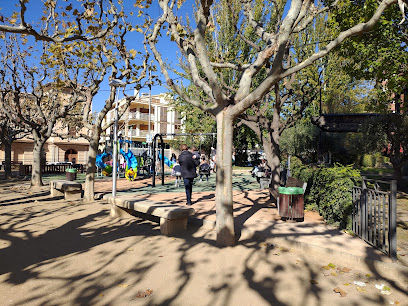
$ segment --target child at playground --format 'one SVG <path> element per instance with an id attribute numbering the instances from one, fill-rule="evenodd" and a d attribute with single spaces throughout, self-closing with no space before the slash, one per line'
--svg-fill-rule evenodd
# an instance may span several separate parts
<path id="1" fill-rule="evenodd" d="M 202 176 L 204 175 L 206 176 L 206 180 L 208 183 L 209 179 L 210 171 L 211 171 L 210 166 L 207 162 L 204 155 L 204 157 L 201 158 L 201 163 L 199 167 L 199 172 L 200 178 L 199 182 L 202 182 Z"/>
<path id="2" fill-rule="evenodd" d="M 129 181 L 134 181 L 134 180 L 136 177 L 136 173 L 133 169 L 132 167 L 128 167 L 130 168 L 126 171 L 125 176 Z"/>
<path id="3" fill-rule="evenodd" d="M 172 171 L 172 175 L 176 177 L 175 186 L 175 187 L 179 187 L 181 182 L 181 167 L 177 158 L 176 161 L 173 167 Z"/>
<path id="4" fill-rule="evenodd" d="M 174 153 L 172 153 L 170 160 L 173 164 L 175 164 L 177 160 L 176 154 Z"/>

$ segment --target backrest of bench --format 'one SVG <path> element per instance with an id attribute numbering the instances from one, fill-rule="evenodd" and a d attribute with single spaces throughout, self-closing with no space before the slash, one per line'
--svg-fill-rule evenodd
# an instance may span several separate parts
<path id="1" fill-rule="evenodd" d="M 307 182 L 303 182 L 303 181 L 293 177 L 288 177 L 286 183 L 286 187 L 300 187 L 306 190 L 307 186 Z"/>

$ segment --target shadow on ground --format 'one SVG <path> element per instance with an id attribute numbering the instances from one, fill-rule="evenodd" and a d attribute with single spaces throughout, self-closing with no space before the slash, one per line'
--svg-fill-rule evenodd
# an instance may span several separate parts
<path id="1" fill-rule="evenodd" d="M 87 305 L 123 305 L 139 303 L 151 305 L 326 305 L 330 303 L 338 305 L 384 305 L 390 300 L 403 302 L 402 298 L 406 296 L 406 286 L 385 275 L 370 260 L 364 265 L 352 267 L 353 274 L 343 273 L 336 270 L 337 276 L 330 275 L 321 265 L 327 265 L 333 259 L 290 249 L 271 243 L 266 240 L 241 237 L 237 246 L 228 248 L 216 248 L 214 230 L 191 225 L 186 233 L 173 237 L 161 236 L 158 224 L 136 218 L 119 220 L 111 220 L 108 216 L 109 206 L 100 202 L 88 203 L 73 201 L 69 202 L 58 199 L 50 201 L 45 187 L 32 195 L 24 191 L 2 190 L 0 223 L 0 294 L 5 305 L 52 305 L 56 304 Z M 391 288 L 393 296 L 385 296 L 376 291 L 367 290 L 367 294 L 357 293 L 355 286 L 349 289 L 343 283 L 367 279 L 386 282 Z M 241 228 L 263 205 L 255 203 L 235 220 L 237 228 Z M 332 290 L 339 285 L 350 293 L 343 301 Z M 337 235 L 330 232 L 326 235 Z"/>

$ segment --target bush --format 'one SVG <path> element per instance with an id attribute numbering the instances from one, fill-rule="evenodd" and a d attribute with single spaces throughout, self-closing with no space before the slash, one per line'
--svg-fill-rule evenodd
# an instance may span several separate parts
<path id="1" fill-rule="evenodd" d="M 338 227 L 350 229 L 351 225 L 352 200 L 351 189 L 361 178 L 360 172 L 351 166 L 344 166 L 337 164 L 332 167 L 321 167 L 316 169 L 295 163 L 291 175 L 304 181 L 308 181 L 308 190 L 305 201 L 307 209 L 313 209 L 318 211 L 328 223 Z"/>
<path id="2" fill-rule="evenodd" d="M 363 155 L 362 166 L 367 167 L 375 167 L 376 161 L 376 159 L 374 155 L 369 154 L 365 154 Z"/>
<path id="3" fill-rule="evenodd" d="M 380 153 L 375 153 L 377 154 L 367 154 L 363 155 L 362 164 L 363 167 L 384 167 L 385 165 L 390 163 L 390 161 L 389 157 L 382 156 Z"/>

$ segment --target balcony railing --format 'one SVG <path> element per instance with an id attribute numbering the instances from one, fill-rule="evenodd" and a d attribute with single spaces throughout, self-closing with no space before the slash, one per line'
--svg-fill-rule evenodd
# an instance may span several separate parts
<path id="1" fill-rule="evenodd" d="M 136 131 L 138 130 L 132 130 L 131 132 L 130 130 L 128 135 L 132 137 L 145 137 L 148 133 L 148 131 L 146 130 L 142 130 Z M 151 132 L 152 136 L 154 133 L 153 129 Z"/>
<path id="2" fill-rule="evenodd" d="M 139 132 L 139 136 L 144 136 L 144 138 L 147 134 L 148 136 L 149 131 L 147 130 L 140 130 Z M 154 131 L 149 132 L 153 135 L 154 133 Z"/>
<path id="3" fill-rule="evenodd" d="M 130 112 L 129 115 L 129 119 L 134 119 L 145 120 L 149 120 L 149 114 L 137 112 Z M 154 120 L 154 114 L 151 114 L 150 117 L 151 120 Z"/>

